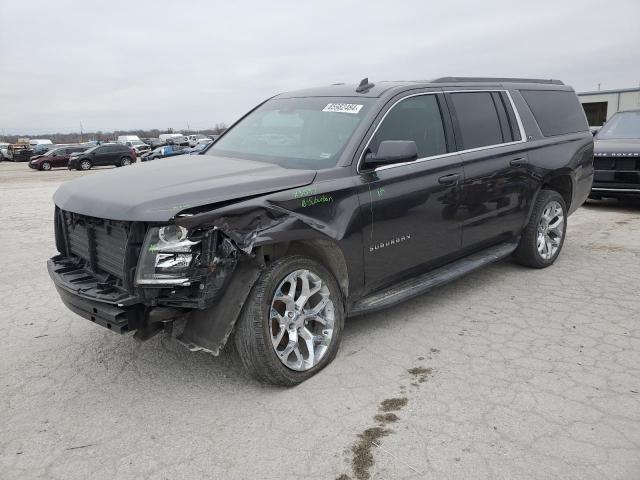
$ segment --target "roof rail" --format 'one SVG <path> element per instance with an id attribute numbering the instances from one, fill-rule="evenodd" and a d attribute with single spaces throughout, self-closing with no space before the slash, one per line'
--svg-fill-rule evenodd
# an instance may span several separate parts
<path id="1" fill-rule="evenodd" d="M 562 81 L 554 79 L 541 79 L 519 78 L 484 77 L 442 77 L 431 81 L 431 83 L 439 83 L 470 82 L 468 83 L 477 82 L 500 82 L 523 83 L 537 83 L 544 84 L 565 85 Z"/>

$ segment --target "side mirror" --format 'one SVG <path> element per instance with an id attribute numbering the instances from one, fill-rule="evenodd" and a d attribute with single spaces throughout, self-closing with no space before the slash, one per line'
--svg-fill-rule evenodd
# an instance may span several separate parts
<path id="1" fill-rule="evenodd" d="M 377 154 L 368 154 L 365 158 L 365 165 L 370 168 L 389 164 L 412 161 L 418 158 L 417 146 L 415 141 L 399 140 L 385 140 L 380 143 Z"/>

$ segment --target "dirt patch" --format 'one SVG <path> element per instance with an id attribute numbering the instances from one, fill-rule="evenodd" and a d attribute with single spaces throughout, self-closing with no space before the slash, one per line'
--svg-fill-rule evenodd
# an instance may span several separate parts
<path id="1" fill-rule="evenodd" d="M 337 477 L 336 480 L 367 480 L 370 478 L 370 470 L 374 463 L 373 447 L 380 447 L 380 439 L 394 432 L 386 427 L 398 421 L 399 417 L 394 413 L 400 410 L 408 404 L 408 398 L 405 396 L 385 399 L 378 406 L 379 412 L 373 418 L 377 424 L 375 427 L 368 428 L 361 433 L 357 435 L 358 439 L 351 448 L 352 457 L 351 461 L 352 477 L 344 473 Z M 423 383 L 432 372 L 432 368 L 415 367 L 407 370 L 413 377 L 415 385 Z M 406 390 L 405 385 L 401 385 L 400 390 L 403 394 Z M 413 467 L 408 467 L 415 471 Z"/>
<path id="2" fill-rule="evenodd" d="M 380 407 L 380 411 L 385 412 L 390 412 L 399 410 L 404 407 L 408 403 L 408 399 L 405 397 L 395 398 L 387 399 L 381 402 Z"/>
<path id="3" fill-rule="evenodd" d="M 610 245 L 594 244 L 586 245 L 586 248 L 593 251 L 599 251 L 613 253 L 631 251 L 631 250 L 621 246 Z"/>
<path id="4" fill-rule="evenodd" d="M 424 383 L 427 379 L 432 373 L 432 368 L 415 367 L 408 370 L 408 373 L 412 374 L 413 380 L 413 384 L 415 385 L 420 383 Z"/>
<path id="5" fill-rule="evenodd" d="M 372 451 L 373 445 L 378 443 L 380 439 L 388 435 L 391 431 L 380 427 L 374 427 L 366 430 L 358 435 L 359 440 L 352 448 L 353 457 L 352 464 L 353 474 L 357 480 L 366 480 L 370 478 L 369 470 L 373 466 L 374 460 Z"/>
<path id="6" fill-rule="evenodd" d="M 378 422 L 379 424 L 384 425 L 395 422 L 399 420 L 399 417 L 394 413 L 387 413 L 385 414 L 378 414 L 374 416 L 374 420 Z"/>

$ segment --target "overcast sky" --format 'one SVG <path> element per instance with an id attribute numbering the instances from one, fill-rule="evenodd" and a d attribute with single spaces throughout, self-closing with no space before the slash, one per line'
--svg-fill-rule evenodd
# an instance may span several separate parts
<path id="1" fill-rule="evenodd" d="M 466 1 L 431 2 L 426 0 L 218 1 L 130 1 L 0 0 L 0 134 L 78 131 L 81 121 L 85 131 L 143 128 L 208 128 L 220 122 L 230 123 L 260 101 L 278 92 L 339 82 L 355 83 L 367 75 L 371 80 L 426 79 L 441 76 L 510 76 L 559 78 L 580 91 L 630 87 L 640 86 L 640 0 Z"/>

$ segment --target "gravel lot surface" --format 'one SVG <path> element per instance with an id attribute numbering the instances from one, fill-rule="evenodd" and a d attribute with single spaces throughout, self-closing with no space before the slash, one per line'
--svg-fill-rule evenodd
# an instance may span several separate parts
<path id="1" fill-rule="evenodd" d="M 82 175 L 100 175 L 99 170 L 86 173 L 66 171 L 36 172 L 22 164 L 0 163 L 1 246 L 0 301 L 4 319 L 0 324 L 0 479 L 52 478 L 57 479 L 337 479 L 355 478 L 392 479 L 640 479 L 640 206 L 609 202 L 588 203 L 570 218 L 567 240 L 559 260 L 549 269 L 536 271 L 503 261 L 396 308 L 347 321 L 343 345 L 336 361 L 316 377 L 294 389 L 268 388 L 249 379 L 229 352 L 218 358 L 202 353 L 191 353 L 170 339 L 159 335 L 142 345 L 129 336 L 119 336 L 74 315 L 62 305 L 46 272 L 45 260 L 54 254 L 51 195 L 62 181 Z"/>

